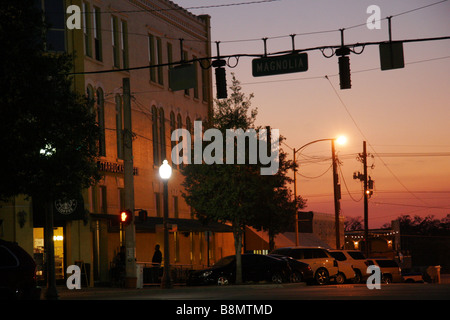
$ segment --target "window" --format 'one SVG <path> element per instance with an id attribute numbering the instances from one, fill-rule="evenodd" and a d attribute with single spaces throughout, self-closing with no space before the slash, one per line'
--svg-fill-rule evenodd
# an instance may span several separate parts
<path id="1" fill-rule="evenodd" d="M 118 21 L 117 17 L 113 16 L 111 18 L 112 42 L 113 56 L 113 63 L 114 67 L 120 67 L 120 63 L 119 54 L 120 53 L 118 31 Z"/>
<path id="2" fill-rule="evenodd" d="M 345 257 L 344 253 L 340 252 L 330 252 L 330 255 L 338 261 L 343 261 L 347 260 L 346 255 Z"/>
<path id="3" fill-rule="evenodd" d="M 176 128 L 175 119 L 175 115 L 173 111 L 171 111 L 170 116 L 170 128 L 169 137 L 171 138 L 172 134 L 175 130 Z M 176 141 L 172 141 L 171 139 L 171 149 L 172 151 L 176 145 Z M 177 165 L 172 164 L 173 169 L 174 168 L 177 168 Z"/>
<path id="4" fill-rule="evenodd" d="M 352 251 L 348 251 L 349 256 L 356 260 L 364 260 L 365 258 L 364 254 L 362 252 Z"/>
<path id="5" fill-rule="evenodd" d="M 107 206 L 107 187 L 105 186 L 101 186 L 99 187 L 100 193 L 100 211 L 102 214 L 106 214 L 108 213 Z"/>
<path id="6" fill-rule="evenodd" d="M 91 57 L 92 57 L 91 38 L 91 28 L 89 8 L 89 4 L 88 4 L 84 2 L 82 4 L 82 9 L 83 29 L 84 39 L 85 55 Z"/>
<path id="7" fill-rule="evenodd" d="M 149 35 L 148 37 L 149 57 L 149 66 L 153 66 L 156 65 L 155 50 L 154 37 L 153 35 Z M 150 73 L 150 81 L 155 82 L 156 82 L 156 69 L 152 67 L 150 69 L 149 67 Z"/>
<path id="8" fill-rule="evenodd" d="M 174 214 L 174 218 L 178 218 L 179 217 L 178 200 L 178 196 L 173 196 L 173 206 Z"/>
<path id="9" fill-rule="evenodd" d="M 155 197 L 155 208 L 157 218 L 162 216 L 161 209 L 161 204 L 160 193 L 156 192 L 154 193 Z"/>
<path id="10" fill-rule="evenodd" d="M 178 112 L 177 119 L 177 125 L 176 123 L 177 129 L 182 129 L 182 118 L 180 114 Z M 183 168 L 183 163 L 182 161 L 179 165 L 179 168 Z M 183 151 L 184 153 L 184 150 Z"/>
<path id="11" fill-rule="evenodd" d="M 94 42 L 94 55 L 96 60 L 101 61 L 102 61 L 102 52 L 101 31 L 101 13 L 99 8 L 94 6 L 93 9 L 93 22 Z"/>
<path id="12" fill-rule="evenodd" d="M 99 155 L 102 156 L 106 156 L 106 152 L 105 133 L 105 117 L 104 102 L 104 98 L 103 91 L 100 87 L 97 90 L 97 112 L 98 124 L 100 129 L 99 146 Z"/>
<path id="13" fill-rule="evenodd" d="M 166 160 L 166 152 L 165 133 L 165 120 L 164 111 L 161 107 L 159 110 L 159 122 L 160 136 L 159 134 L 160 142 L 160 159 L 161 163 L 165 158 Z"/>
<path id="14" fill-rule="evenodd" d="M 157 59 L 156 64 L 158 64 L 158 65 L 163 63 L 162 54 L 162 42 L 160 37 L 156 38 L 157 50 Z M 164 84 L 163 77 L 163 67 L 159 66 L 158 68 L 157 66 L 158 83 L 162 85 Z"/>
<path id="15" fill-rule="evenodd" d="M 121 23 L 121 46 L 122 56 L 123 68 L 127 68 L 129 67 L 128 58 L 128 35 L 127 37 L 128 31 L 127 26 L 127 22 L 122 20 Z"/>
<path id="16" fill-rule="evenodd" d="M 60 0 L 42 0 L 36 5 L 43 11 L 45 15 L 45 19 L 49 26 L 46 33 L 46 50 L 53 51 L 62 52 L 66 51 L 65 44 L 65 11 L 64 2 Z"/>
<path id="17" fill-rule="evenodd" d="M 324 250 L 320 249 L 312 249 L 312 252 L 313 258 L 328 258 L 328 256 L 326 252 Z"/>
<path id="18" fill-rule="evenodd" d="M 119 209 L 120 211 L 126 209 L 125 204 L 125 192 L 124 188 L 118 188 L 119 202 Z"/>
<path id="19" fill-rule="evenodd" d="M 115 98 L 116 106 L 116 127 L 117 149 L 117 158 L 122 159 L 123 159 L 123 116 L 122 99 L 118 93 Z"/>
<path id="20" fill-rule="evenodd" d="M 168 62 L 169 64 L 173 62 L 173 53 L 172 44 L 168 42 L 167 45 L 167 56 Z M 168 74 L 169 84 L 170 82 L 170 71 Z M 172 65 L 169 65 L 169 69 L 172 68 Z"/>
<path id="21" fill-rule="evenodd" d="M 0 269 L 7 268 L 15 267 L 19 266 L 19 262 L 15 255 L 7 248 L 3 246 L 0 246 Z"/>
<path id="22" fill-rule="evenodd" d="M 157 110 L 155 106 L 152 106 L 151 113 L 152 111 L 152 133 L 153 151 L 153 155 L 154 165 L 160 166 L 161 162 L 159 156 L 159 142 L 158 121 L 158 117 Z"/>
<path id="23" fill-rule="evenodd" d="M 149 66 L 155 66 L 163 63 L 162 58 L 162 43 L 161 38 L 153 36 L 154 35 L 149 35 L 148 39 L 149 47 Z M 150 81 L 163 85 L 164 84 L 163 77 L 163 67 L 154 67 L 150 69 Z"/>
<path id="24" fill-rule="evenodd" d="M 304 251 L 303 249 L 293 249 L 290 253 L 289 255 L 293 258 L 296 259 L 303 259 L 305 258 Z"/>
<path id="25" fill-rule="evenodd" d="M 87 88 L 86 92 L 87 94 L 87 98 L 89 110 L 90 112 L 94 112 L 94 103 L 95 105 L 94 91 L 93 87 L 90 85 L 88 85 Z"/>
<path id="26" fill-rule="evenodd" d="M 198 62 L 194 62 L 196 72 L 195 76 L 196 80 L 195 78 L 195 84 L 196 84 L 194 88 L 193 87 L 194 91 L 194 98 L 199 98 L 199 94 L 197 82 L 198 82 L 197 80 L 197 76 Z M 196 59 L 198 58 L 195 56 L 193 56 L 194 61 Z"/>
<path id="27" fill-rule="evenodd" d="M 183 50 L 183 60 L 186 61 L 188 60 L 188 52 Z M 186 89 L 184 90 L 185 94 L 185 95 L 189 96 L 190 94 L 190 89 Z"/>

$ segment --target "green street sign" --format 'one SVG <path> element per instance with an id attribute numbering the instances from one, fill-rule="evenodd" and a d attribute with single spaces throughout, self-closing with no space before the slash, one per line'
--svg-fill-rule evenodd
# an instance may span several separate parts
<path id="1" fill-rule="evenodd" d="M 308 70 L 308 58 L 307 53 L 300 53 L 298 54 L 291 54 L 280 56 L 268 57 L 253 59 L 252 62 L 252 73 L 254 77 L 275 75 L 293 73 L 299 72 L 303 72 Z"/>

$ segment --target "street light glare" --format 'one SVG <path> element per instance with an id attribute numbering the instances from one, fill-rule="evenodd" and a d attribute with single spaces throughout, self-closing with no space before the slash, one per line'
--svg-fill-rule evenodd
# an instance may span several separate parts
<path id="1" fill-rule="evenodd" d="M 341 145 L 346 144 L 347 140 L 348 139 L 344 136 L 341 136 L 336 139 L 337 143 Z"/>
<path id="2" fill-rule="evenodd" d="M 170 178 L 172 173 L 172 169 L 170 165 L 169 165 L 167 160 L 164 160 L 162 165 L 160 166 L 159 171 L 160 177 L 165 180 L 169 179 Z"/>

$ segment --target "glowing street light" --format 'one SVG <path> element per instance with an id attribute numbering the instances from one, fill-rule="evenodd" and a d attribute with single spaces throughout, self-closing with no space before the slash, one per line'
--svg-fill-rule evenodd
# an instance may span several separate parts
<path id="1" fill-rule="evenodd" d="M 340 136 L 334 140 L 340 145 L 343 145 L 347 143 L 347 138 L 344 136 Z"/>
<path id="2" fill-rule="evenodd" d="M 167 160 L 164 160 L 162 165 L 160 166 L 159 170 L 159 174 L 163 181 L 167 181 L 170 178 L 172 173 L 172 169 L 170 165 L 169 165 Z"/>
<path id="3" fill-rule="evenodd" d="M 310 142 L 297 149 L 293 148 L 293 162 L 296 163 L 296 153 L 308 146 L 315 143 L 325 141 L 331 141 L 332 149 L 332 155 L 333 177 L 334 195 L 335 217 L 336 245 L 336 249 L 340 249 L 340 234 L 339 230 L 340 198 L 340 187 L 338 182 L 337 163 L 335 148 L 335 142 L 341 145 L 345 144 L 347 142 L 347 138 L 344 136 L 340 136 L 337 138 L 321 139 Z M 295 202 L 296 218 L 295 230 L 296 236 L 296 247 L 299 243 L 298 216 L 297 203 L 296 174 L 297 168 L 294 168 L 294 195 L 296 203 Z"/>

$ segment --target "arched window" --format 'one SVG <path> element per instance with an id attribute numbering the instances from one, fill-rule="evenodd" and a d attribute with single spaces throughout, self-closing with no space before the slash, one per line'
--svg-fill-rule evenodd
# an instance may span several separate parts
<path id="1" fill-rule="evenodd" d="M 165 119 L 164 112 L 163 108 L 160 108 L 159 111 L 159 117 L 160 145 L 160 156 L 161 156 L 159 165 L 160 163 L 161 165 L 162 161 L 166 159 L 166 150 L 165 131 Z"/>
<path id="2" fill-rule="evenodd" d="M 154 165 L 160 165 L 161 163 L 159 156 L 159 146 L 158 121 L 158 117 L 157 110 L 155 106 L 152 106 L 151 113 L 152 111 L 152 131 L 153 149 L 153 153 Z"/>
<path id="3" fill-rule="evenodd" d="M 94 106 L 95 102 L 94 91 L 93 87 L 90 85 L 88 85 L 86 90 L 88 103 L 89 109 L 90 112 L 94 112 Z"/>
<path id="4" fill-rule="evenodd" d="M 191 121 L 189 115 L 186 119 L 186 128 L 191 134 L 192 136 L 193 132 L 193 129 Z"/>
<path id="5" fill-rule="evenodd" d="M 173 131 L 174 132 L 176 128 L 175 118 L 175 115 L 173 111 L 171 111 L 170 114 L 170 127 L 169 138 L 171 139 Z M 174 148 L 176 144 L 176 142 L 171 140 L 171 147 L 170 154 L 169 158 L 171 155 L 171 153 Z M 175 165 L 171 164 L 175 167 L 177 166 Z"/>
<path id="6" fill-rule="evenodd" d="M 102 156 L 106 156 L 106 152 L 105 133 L 105 121 L 104 100 L 104 96 L 102 88 L 98 88 L 97 91 L 97 114 L 98 124 L 100 129 L 99 146 L 99 155 Z"/>
<path id="7" fill-rule="evenodd" d="M 120 95 L 116 94 L 115 98 L 116 110 L 116 126 L 117 148 L 117 156 L 119 159 L 123 159 L 123 112 L 122 99 Z"/>

